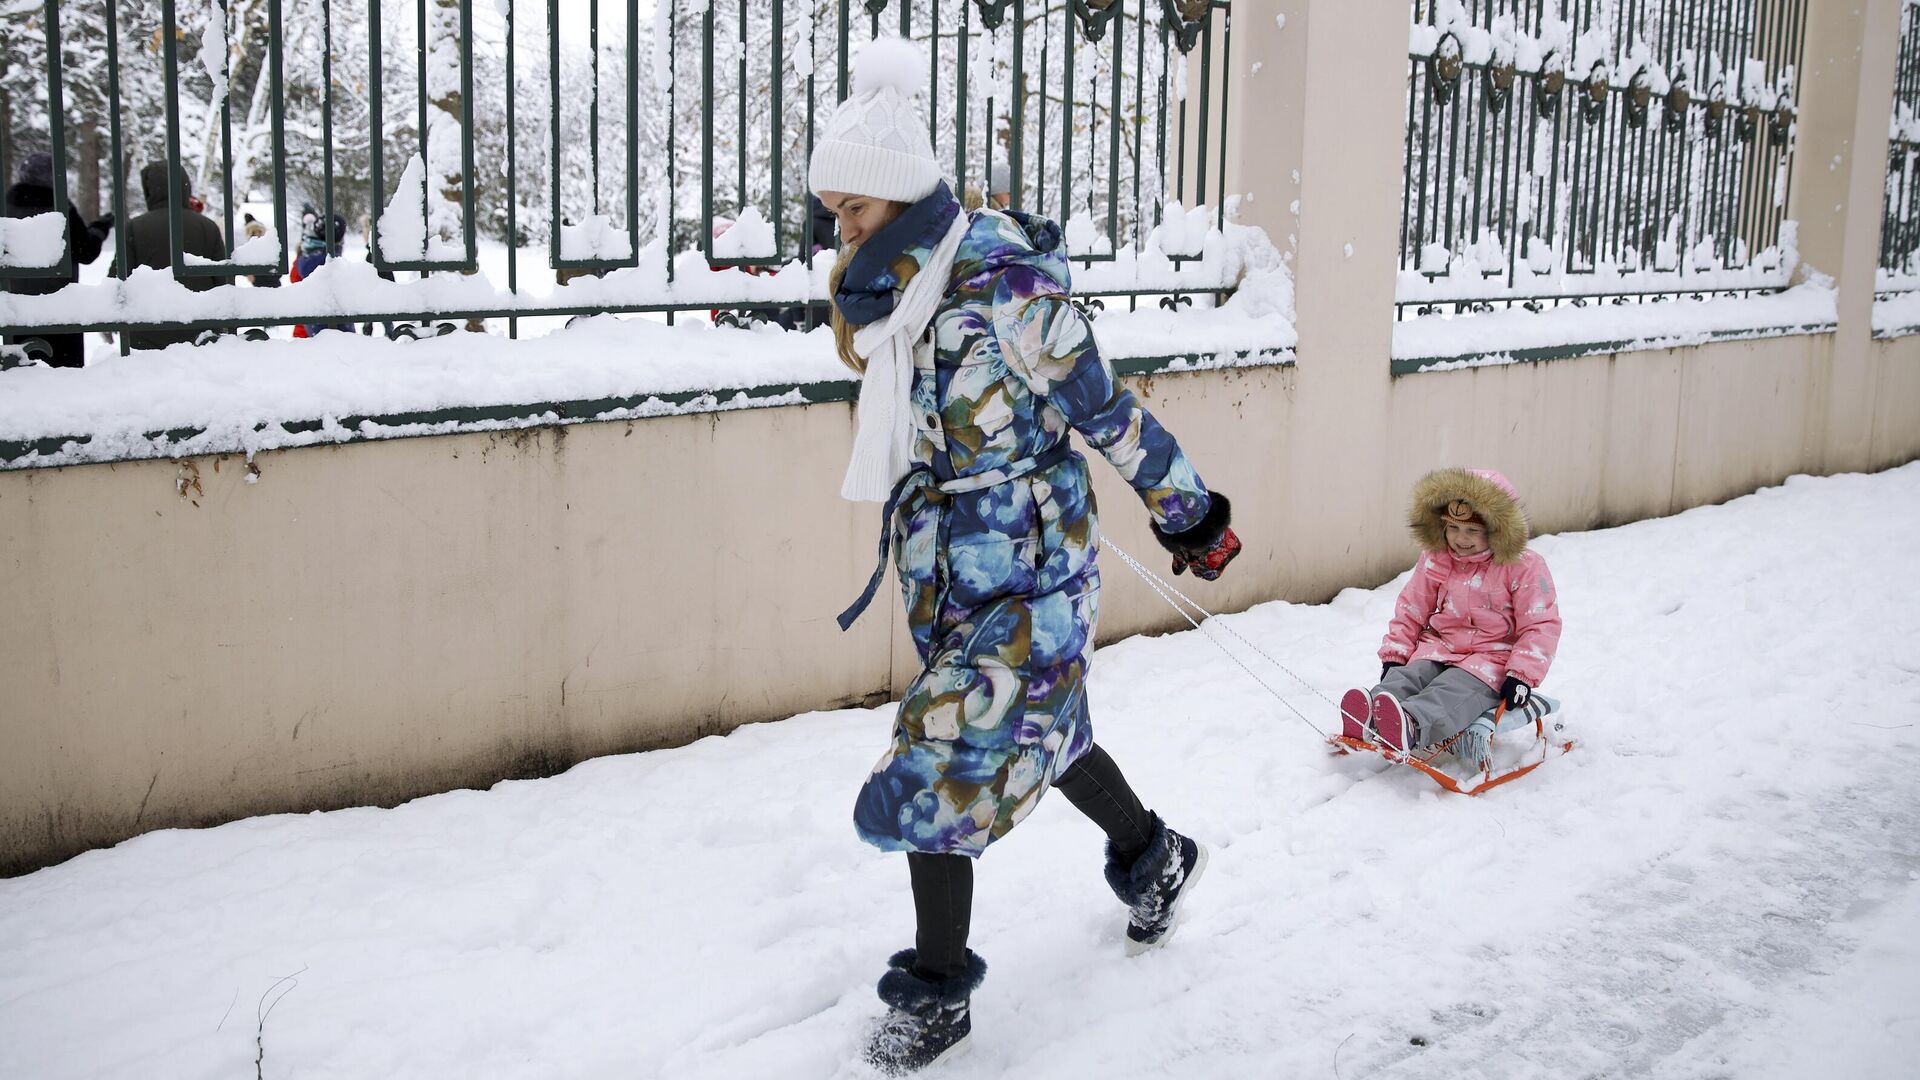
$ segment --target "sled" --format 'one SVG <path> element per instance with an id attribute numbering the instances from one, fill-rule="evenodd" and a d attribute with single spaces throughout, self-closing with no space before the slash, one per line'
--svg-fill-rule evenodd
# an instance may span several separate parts
<path id="1" fill-rule="evenodd" d="M 1435 759 L 1448 752 L 1461 735 L 1457 735 L 1434 747 L 1405 752 L 1367 737 L 1356 738 L 1342 734 L 1329 735 L 1329 741 L 1338 755 L 1361 751 L 1379 754 L 1395 764 L 1406 765 L 1423 773 L 1451 793 L 1473 796 L 1518 779 L 1537 769 L 1549 759 L 1569 752 L 1577 745 L 1573 740 L 1559 741 L 1549 735 L 1544 720 L 1559 713 L 1560 701 L 1537 693 L 1534 698 L 1547 706 L 1531 720 L 1535 741 L 1514 764 L 1495 772 L 1494 762 L 1500 755 L 1491 753 L 1488 767 L 1480 772 L 1477 778 L 1457 779 L 1435 764 Z M 1522 730 L 1528 725 L 1524 718 L 1506 718 L 1506 705 L 1502 702 L 1482 716 L 1493 721 L 1495 738 L 1504 731 Z"/>

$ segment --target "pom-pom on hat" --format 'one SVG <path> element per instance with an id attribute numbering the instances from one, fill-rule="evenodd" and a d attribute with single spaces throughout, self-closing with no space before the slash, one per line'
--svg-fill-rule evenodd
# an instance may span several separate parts
<path id="1" fill-rule="evenodd" d="M 923 199 L 936 189 L 941 179 L 925 121 L 913 99 L 925 85 L 928 64 L 920 48 L 903 39 L 887 37 L 868 42 L 853 61 L 853 91 L 828 120 L 810 163 L 810 185 L 812 192 L 835 191 L 909 203 Z"/>

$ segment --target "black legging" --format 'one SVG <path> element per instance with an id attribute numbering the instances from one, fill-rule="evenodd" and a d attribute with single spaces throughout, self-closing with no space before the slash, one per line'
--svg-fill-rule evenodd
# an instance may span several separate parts
<path id="1" fill-rule="evenodd" d="M 917 919 L 917 973 L 931 979 L 943 979 L 961 973 L 965 969 L 973 890 L 973 858 L 955 854 L 912 853 L 907 855 Z M 1061 775 L 1054 786 L 1104 831 L 1123 858 L 1145 851 L 1152 833 L 1152 819 L 1109 755 L 1096 744 Z"/>

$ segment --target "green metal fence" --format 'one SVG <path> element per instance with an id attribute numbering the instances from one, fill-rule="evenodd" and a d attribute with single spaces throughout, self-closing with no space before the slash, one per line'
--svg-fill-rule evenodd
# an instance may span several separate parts
<path id="1" fill-rule="evenodd" d="M 1208 0 L 585 0 L 584 15 L 548 0 L 530 21 L 515 1 L 251 0 L 31 0 L 0 23 L 0 175 L 33 150 L 53 153 L 57 202 L 116 217 L 113 279 L 48 297 L 4 296 L 8 334 L 162 327 L 202 330 L 373 322 L 407 333 L 406 323 L 499 319 L 515 334 L 523 317 L 705 309 L 817 315 L 824 273 L 766 275 L 831 243 L 810 211 L 804 176 L 819 123 L 848 90 L 849 58 L 863 41 L 883 33 L 911 37 L 929 54 L 929 130 L 958 190 L 981 188 L 999 165 L 1009 168 L 1012 206 L 1065 221 L 1083 294 L 1137 298 L 1171 291 L 1128 278 L 1123 252 L 1146 249 L 1171 200 L 1208 206 L 1224 222 L 1227 83 L 1205 73 L 1231 62 L 1230 2 Z M 126 301 L 127 236 L 142 164 L 171 162 L 166 210 L 173 278 L 219 284 L 192 297 L 190 315 L 154 314 Z M 310 203 L 322 246 L 337 214 L 345 223 L 356 288 L 256 290 L 247 281 L 286 272 L 302 238 L 292 206 Z M 226 238 L 228 261 L 197 259 L 182 250 L 186 178 Z M 70 235 L 57 260 L 19 260 L 0 247 L 0 279 L 65 277 L 75 269 Z M 1225 291 L 1193 252 L 1170 252 L 1192 280 L 1182 290 Z M 273 239 L 239 248 L 238 216 L 252 207 Z"/>
<path id="2" fill-rule="evenodd" d="M 1920 165 L 1920 3 L 1907 0 L 1902 10 L 1884 198 L 1879 267 L 1875 293 L 1882 298 L 1920 290 L 1920 175 L 1915 174 Z"/>
<path id="3" fill-rule="evenodd" d="M 1777 290 L 1792 272 L 1792 234 L 1785 230 L 1806 0 L 1413 0 L 1397 305 L 1402 318 L 1521 305 L 1535 311 L 1563 304 L 1654 302 L 1678 297 Z"/>

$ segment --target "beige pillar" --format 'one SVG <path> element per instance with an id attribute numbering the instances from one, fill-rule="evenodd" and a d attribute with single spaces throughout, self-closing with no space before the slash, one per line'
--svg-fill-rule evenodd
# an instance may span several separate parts
<path id="1" fill-rule="evenodd" d="M 1403 569 L 1401 531 L 1392 514 L 1382 513 L 1378 492 L 1399 487 L 1391 471 L 1391 436 L 1380 425 L 1390 412 L 1390 359 L 1405 102 L 1408 9 L 1405 4 L 1338 0 L 1281 0 L 1235 16 L 1233 74 L 1240 79 L 1229 129 L 1228 191 L 1250 193 L 1239 220 L 1263 227 L 1290 257 L 1296 289 L 1299 366 L 1284 460 L 1270 463 L 1271 487 L 1259 495 L 1284 501 L 1294 522 L 1281 553 L 1287 596 L 1322 599 L 1343 584 L 1380 581 Z"/>
<path id="2" fill-rule="evenodd" d="M 1901 0 L 1862 0 L 1858 3 L 1816 3 L 1808 6 L 1792 196 L 1788 214 L 1800 224 L 1800 251 L 1805 271 L 1831 275 L 1839 287 L 1839 324 L 1829 370 L 1814 379 L 1809 400 L 1807 462 L 1824 472 L 1839 472 L 1871 468 L 1876 393 L 1885 364 L 1884 351 L 1871 346 L 1871 317 L 1892 98 L 1902 6 Z"/>

